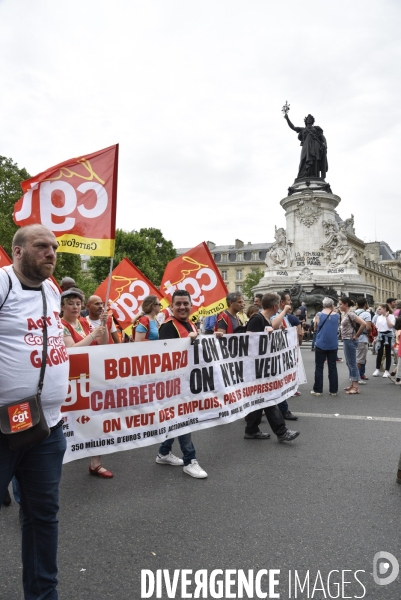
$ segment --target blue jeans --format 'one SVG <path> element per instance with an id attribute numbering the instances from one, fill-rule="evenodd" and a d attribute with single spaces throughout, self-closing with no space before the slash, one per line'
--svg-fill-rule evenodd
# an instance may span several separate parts
<path id="1" fill-rule="evenodd" d="M 343 339 L 343 344 L 344 354 L 349 371 L 349 374 L 351 381 L 359 381 L 359 372 L 357 367 L 356 358 L 356 352 L 358 345 L 358 340 L 347 339 Z"/>
<path id="2" fill-rule="evenodd" d="M 190 464 L 192 459 L 196 459 L 195 449 L 191 439 L 191 433 L 183 435 L 177 437 L 180 445 L 183 456 L 184 464 L 186 466 Z M 173 443 L 175 438 L 171 438 L 163 442 L 159 447 L 159 453 L 161 456 L 165 456 L 171 451 Z"/>
<path id="3" fill-rule="evenodd" d="M 315 349 L 315 379 L 313 389 L 316 393 L 323 393 L 323 380 L 324 363 L 327 358 L 329 383 L 329 392 L 334 394 L 338 392 L 337 356 L 337 349 L 333 350 L 324 350 L 316 346 Z"/>
<path id="4" fill-rule="evenodd" d="M 0 437 L 0 497 L 2 497 L 11 479 L 15 475 L 19 486 L 23 513 L 22 544 L 23 584 L 25 600 L 57 600 L 57 562 L 58 524 L 57 515 L 59 507 L 59 486 L 66 443 L 62 427 L 58 427 L 44 442 L 15 451 L 10 449 L 5 438 Z"/>

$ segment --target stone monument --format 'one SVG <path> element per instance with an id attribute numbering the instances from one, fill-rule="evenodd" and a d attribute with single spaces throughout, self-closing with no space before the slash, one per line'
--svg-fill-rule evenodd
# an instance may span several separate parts
<path id="1" fill-rule="evenodd" d="M 350 242 L 350 237 L 355 237 L 354 215 L 342 222 L 336 210 L 342 199 L 333 193 L 325 178 L 328 170 L 327 151 L 327 142 L 322 129 L 314 124 L 315 120 L 311 114 L 304 119 L 305 127 L 295 127 L 288 118 L 289 105 L 286 103 L 283 108 L 284 116 L 290 128 L 296 132 L 301 143 L 301 156 L 298 174 L 292 186 L 288 187 L 288 195 L 279 202 L 285 211 L 286 228 L 275 228 L 275 240 L 267 254 L 265 276 L 253 290 L 254 293 L 261 292 L 289 290 L 295 309 L 303 300 L 307 304 L 309 317 L 321 308 L 321 302 L 326 295 L 336 299 L 343 294 L 353 297 L 366 296 L 371 303 L 373 299 L 374 286 L 367 283 L 359 273 L 356 253 Z"/>

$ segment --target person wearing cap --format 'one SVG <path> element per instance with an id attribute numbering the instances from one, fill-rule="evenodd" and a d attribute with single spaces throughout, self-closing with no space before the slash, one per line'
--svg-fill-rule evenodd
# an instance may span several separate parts
<path id="1" fill-rule="evenodd" d="M 63 313 L 63 317 L 61 321 L 64 328 L 64 343 L 67 348 L 78 347 L 84 347 L 107 344 L 109 340 L 108 328 L 103 324 L 99 325 L 91 330 L 88 321 L 84 318 L 80 316 L 84 295 L 80 289 L 76 288 L 71 288 L 61 294 L 61 306 Z M 105 478 L 113 478 L 113 473 L 100 465 L 100 456 L 92 456 L 89 468 L 89 474 Z"/>

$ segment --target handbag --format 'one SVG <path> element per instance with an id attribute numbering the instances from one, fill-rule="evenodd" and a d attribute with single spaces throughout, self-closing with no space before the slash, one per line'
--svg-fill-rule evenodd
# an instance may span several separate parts
<path id="1" fill-rule="evenodd" d="M 18 401 L 6 404 L 0 407 L 0 430 L 2 435 L 7 439 L 9 447 L 13 450 L 18 450 L 29 445 L 41 442 L 50 435 L 50 429 L 46 421 L 43 411 L 41 400 L 41 395 L 43 386 L 47 355 L 47 325 L 46 321 L 47 313 L 47 305 L 45 293 L 42 285 L 41 290 L 43 305 L 43 343 L 42 360 L 38 386 L 36 394 Z"/>

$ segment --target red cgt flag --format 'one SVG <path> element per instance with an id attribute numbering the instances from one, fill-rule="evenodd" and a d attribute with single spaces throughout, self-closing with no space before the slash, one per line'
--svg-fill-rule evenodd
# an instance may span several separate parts
<path id="1" fill-rule="evenodd" d="M 13 264 L 11 260 L 1 245 L 0 248 L 0 268 L 3 267 Z"/>
<path id="2" fill-rule="evenodd" d="M 124 331 L 129 335 L 131 334 L 131 325 L 133 320 L 140 312 L 142 302 L 146 296 L 151 294 L 156 296 L 166 304 L 161 293 L 129 259 L 124 258 L 112 272 L 109 303 L 115 317 Z M 108 276 L 93 294 L 105 300 L 109 278 Z"/>
<path id="3" fill-rule="evenodd" d="M 65 161 L 21 183 L 24 194 L 14 205 L 14 222 L 19 226 L 40 223 L 49 228 L 56 236 L 59 243 L 58 251 L 93 256 L 114 256 L 118 160 L 118 144 L 94 153 Z"/>
<path id="4" fill-rule="evenodd" d="M 171 303 L 174 291 L 178 289 L 186 289 L 191 296 L 192 302 L 191 320 L 195 322 L 201 316 L 207 316 L 217 314 L 227 307 L 226 300 L 227 288 L 205 242 L 204 242 L 168 263 L 164 273 L 160 289 L 166 299 Z"/>

